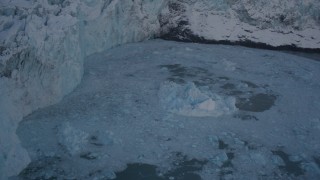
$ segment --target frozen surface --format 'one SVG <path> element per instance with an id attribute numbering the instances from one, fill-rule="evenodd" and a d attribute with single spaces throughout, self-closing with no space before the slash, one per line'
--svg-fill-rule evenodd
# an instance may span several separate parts
<path id="1" fill-rule="evenodd" d="M 83 80 L 77 88 L 57 104 L 38 110 L 25 118 L 20 124 L 17 133 L 23 146 L 27 149 L 32 161 L 27 168 L 23 170 L 19 176 L 11 179 L 37 179 L 41 178 L 64 179 L 125 179 L 130 173 L 141 172 L 158 179 L 185 179 L 184 173 L 197 180 L 201 177 L 206 180 L 223 179 L 319 179 L 320 175 L 319 159 L 320 115 L 319 109 L 320 105 L 320 63 L 311 59 L 275 51 L 261 50 L 234 46 L 193 44 L 154 40 L 142 43 L 130 44 L 92 55 L 86 59 Z M 125 172 L 120 172 L 128 166 Z"/>

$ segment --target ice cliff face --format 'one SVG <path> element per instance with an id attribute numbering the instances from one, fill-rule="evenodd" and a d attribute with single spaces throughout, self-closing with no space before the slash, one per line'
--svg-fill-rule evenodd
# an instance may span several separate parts
<path id="1" fill-rule="evenodd" d="M 306 48 L 320 48 L 320 0 L 306 0 L 308 1 L 292 0 L 288 1 L 272 0 L 268 1 L 264 0 L 202 0 L 198 1 L 192 0 L 179 0 L 177 1 L 170 1 L 160 19 L 162 27 L 162 36 L 167 39 L 173 39 L 187 41 L 212 42 L 235 43 L 248 45 L 250 43 L 257 43 L 253 46 L 271 47 Z"/>
<path id="2" fill-rule="evenodd" d="M 160 36 L 171 39 L 195 41 L 201 40 L 216 41 L 249 41 L 263 43 L 273 46 L 292 45 L 302 48 L 320 48 L 320 0 L 297 1 L 259 0 L 255 1 L 251 0 L 155 0 L 14 0 L 2 0 L 0 7 L 0 148 L 0 179 L 16 174 L 29 162 L 28 155 L 19 144 L 15 131 L 19 122 L 22 118 L 36 109 L 55 103 L 68 93 L 80 82 L 83 71 L 83 60 L 85 56 L 100 51 L 122 44 Z"/>
<path id="3" fill-rule="evenodd" d="M 160 26 L 157 17 L 163 4 L 162 0 L 153 1 L 149 0 L 122 1 L 118 0 L 49 0 L 27 1 L 23 0 L 13 1 L 6 0 L 1 2 L 0 9 L 0 122 L 0 179 L 16 174 L 29 163 L 29 157 L 20 145 L 15 131 L 19 122 L 22 118 L 36 109 L 55 103 L 72 90 L 80 82 L 83 71 L 83 60 L 85 56 L 120 44 L 144 40 L 156 36 L 159 32 Z"/>

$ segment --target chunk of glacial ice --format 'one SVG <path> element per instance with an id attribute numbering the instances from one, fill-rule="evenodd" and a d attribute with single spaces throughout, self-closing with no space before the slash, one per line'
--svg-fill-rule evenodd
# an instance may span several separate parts
<path id="1" fill-rule="evenodd" d="M 211 160 L 214 164 L 220 167 L 222 167 L 225 162 L 228 161 L 228 157 L 226 153 L 224 152 L 223 152 L 219 154 L 212 159 Z"/>
<path id="2" fill-rule="evenodd" d="M 62 146 L 66 148 L 66 149 L 70 155 L 75 155 L 79 153 L 85 148 L 88 143 L 89 134 L 81 130 L 74 127 L 67 122 L 61 125 L 58 131 L 58 138 L 59 142 Z"/>
<path id="3" fill-rule="evenodd" d="M 204 117 L 210 117 L 208 116 L 216 117 L 227 114 L 230 114 L 236 111 L 237 109 L 235 106 L 235 97 L 223 97 L 216 94 L 212 93 L 208 90 L 203 92 L 198 89 L 193 82 L 189 82 L 186 84 L 177 84 L 171 81 L 167 81 L 160 85 L 159 95 L 160 101 L 165 109 L 170 112 L 185 116 Z"/>

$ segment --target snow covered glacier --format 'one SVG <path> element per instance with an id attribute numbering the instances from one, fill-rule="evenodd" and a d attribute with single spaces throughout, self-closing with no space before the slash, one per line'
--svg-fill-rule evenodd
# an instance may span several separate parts
<path id="1" fill-rule="evenodd" d="M 301 48 L 320 49 L 320 0 L 297 1 L 259 0 L 260 1 L 244 0 L 231 1 L 226 0 L 109 0 L 2 0 L 0 7 L 0 144 L 0 179 L 16 174 L 28 164 L 30 160 L 27 154 L 21 146 L 15 132 L 19 122 L 25 116 L 37 109 L 58 102 L 65 95 L 72 91 L 75 86 L 80 82 L 83 72 L 83 59 L 88 55 L 125 43 L 134 42 L 161 36 L 165 38 L 194 41 L 199 40 L 236 42 L 241 41 L 247 41 L 266 44 L 272 46 L 293 46 Z"/>
<path id="2" fill-rule="evenodd" d="M 320 0 L 314 0 L 300 1 L 296 0 L 288 1 L 272 0 L 268 1 L 264 0 L 203 0 L 199 1 L 191 0 L 181 0 L 177 1 L 171 1 L 164 11 L 163 15 L 160 19 L 162 27 L 162 35 L 166 38 L 187 41 L 234 43 L 238 44 L 247 45 L 254 43 L 252 46 L 288 48 L 320 48 L 320 35 L 319 31 L 320 21 Z"/>
<path id="3" fill-rule="evenodd" d="M 29 163 L 28 155 L 19 144 L 15 131 L 19 122 L 22 118 L 36 109 L 58 102 L 63 96 L 72 91 L 75 86 L 80 82 L 83 72 L 83 59 L 86 55 L 125 43 L 139 41 L 156 36 L 160 27 L 157 17 L 164 1 L 139 0 L 133 1 L 107 0 L 81 0 L 71 1 L 65 0 L 15 1 L 3 0 L 0 6 L 0 48 L 1 52 L 0 67 L 0 124 L 1 128 L 0 135 L 0 169 L 1 179 L 16 174 Z"/>

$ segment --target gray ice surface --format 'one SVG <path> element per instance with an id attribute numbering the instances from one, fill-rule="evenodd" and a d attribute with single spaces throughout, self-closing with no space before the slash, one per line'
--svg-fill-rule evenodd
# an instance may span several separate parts
<path id="1" fill-rule="evenodd" d="M 159 40 L 153 40 L 140 43 L 129 44 L 92 55 L 86 59 L 84 76 L 80 85 L 58 104 L 39 110 L 24 118 L 16 132 L 32 158 L 32 162 L 16 179 L 121 179 L 130 176 L 142 179 L 138 172 L 146 173 L 146 176 L 161 179 L 185 179 L 189 178 L 210 180 L 217 179 L 318 179 L 320 175 L 319 159 L 320 115 L 320 62 L 297 56 L 275 51 L 263 50 L 234 46 L 182 43 Z M 236 110 L 214 116 L 191 116 L 187 113 L 177 113 L 166 106 L 169 101 L 162 102 L 164 95 L 158 92 L 166 82 L 171 82 L 176 87 L 183 87 L 187 84 L 193 83 L 198 93 L 208 95 L 212 101 L 204 104 L 198 98 L 193 101 L 201 104 L 187 104 L 188 108 L 200 108 L 213 111 L 215 102 L 220 102 L 234 97 Z M 179 98 L 171 98 L 173 104 L 182 104 L 177 102 L 183 95 L 188 99 L 193 93 L 182 93 L 181 88 L 168 89 L 175 92 Z"/>

